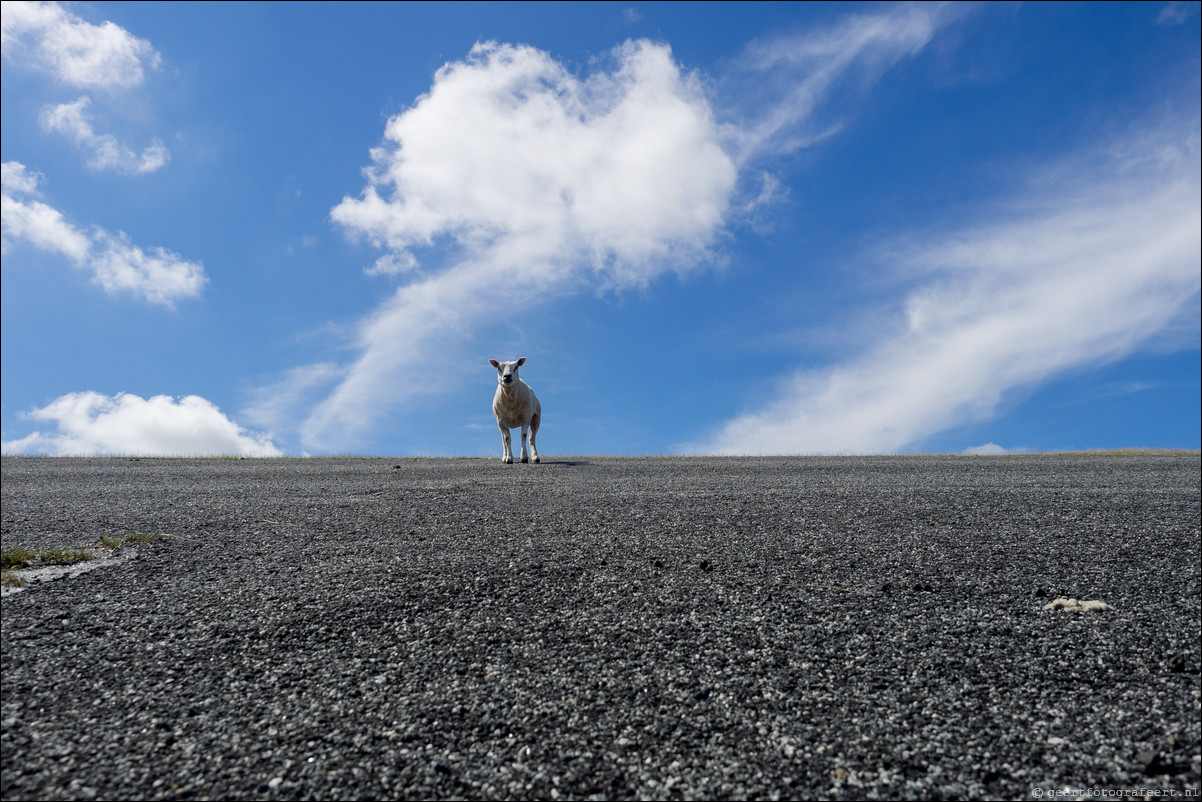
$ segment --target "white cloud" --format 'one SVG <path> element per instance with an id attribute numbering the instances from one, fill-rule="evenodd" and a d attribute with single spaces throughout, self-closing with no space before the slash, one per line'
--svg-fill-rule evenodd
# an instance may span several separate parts
<path id="1" fill-rule="evenodd" d="M 374 149 L 368 187 L 360 199 L 345 198 L 333 211 L 335 221 L 400 254 L 431 244 L 435 237 L 448 235 L 474 251 L 514 250 L 543 262 L 585 260 L 606 279 L 616 284 L 644 281 L 681 262 L 659 263 L 679 245 L 693 251 L 708 244 L 722 219 L 735 170 L 721 147 L 702 88 L 675 64 L 667 47 L 644 41 L 628 43 L 615 50 L 616 69 L 581 81 L 540 50 L 489 43 L 474 47 L 467 61 L 445 65 L 437 74 L 432 89 L 409 110 L 388 120 L 384 146 Z M 539 273 L 555 273 L 555 268 L 542 264 Z"/>
<path id="2" fill-rule="evenodd" d="M 178 255 L 160 247 L 151 248 L 149 253 L 131 242 L 123 231 L 114 235 L 96 228 L 93 233 L 93 249 L 88 265 L 93 273 L 93 281 L 111 295 L 129 294 L 150 302 L 173 308 L 174 300 L 198 296 L 207 280 L 200 263 L 187 261 Z"/>
<path id="3" fill-rule="evenodd" d="M 361 324 L 357 343 L 362 352 L 333 392 L 311 413 L 302 430 L 309 446 L 338 443 L 387 409 L 454 377 L 446 365 L 480 322 L 525 311 L 558 294 L 642 285 L 670 270 L 685 271 L 713 261 L 712 246 L 722 226 L 736 176 L 735 166 L 723 150 L 702 86 L 675 63 L 668 47 L 644 41 L 627 43 L 612 52 L 612 68 L 581 79 L 543 52 L 524 46 L 477 44 L 467 59 L 440 68 L 430 90 L 411 108 L 387 121 L 384 144 L 373 151 L 367 186 L 359 198 L 345 198 L 331 213 L 337 224 L 388 252 L 369 272 L 412 275 L 412 279 Z M 424 367 L 420 385 L 403 368 L 418 357 Z M 434 245 L 447 246 L 454 254 L 441 265 Z"/>
<path id="4" fill-rule="evenodd" d="M 210 402 L 198 396 L 186 396 L 177 400 L 165 395 L 144 399 L 135 395 L 120 393 L 112 397 L 93 392 L 82 392 L 65 395 L 27 414 L 30 419 L 55 423 L 57 432 L 47 434 L 36 432 L 23 438 L 3 443 L 3 454 L 37 454 L 71 456 L 125 455 L 160 456 L 236 456 L 263 457 L 280 456 L 282 452 L 272 443 L 270 434 L 249 433 L 224 415 Z"/>
<path id="5" fill-rule="evenodd" d="M 961 454 L 969 456 L 990 456 L 1005 455 L 1012 452 L 994 442 L 990 442 L 985 444 L 964 449 Z"/>
<path id="6" fill-rule="evenodd" d="M 202 264 L 190 261 L 162 248 L 152 248 L 149 253 L 131 242 L 123 232 L 113 234 L 97 227 L 85 233 L 67 222 L 59 211 L 34 197 L 40 178 L 18 162 L 7 162 L 3 164 L 2 209 L 0 229 L 4 254 L 17 241 L 23 241 L 35 248 L 64 256 L 74 267 L 91 273 L 92 281 L 111 295 L 126 294 L 173 309 L 175 301 L 198 296 L 207 280 Z"/>
<path id="7" fill-rule="evenodd" d="M 87 97 L 82 97 L 73 102 L 46 107 L 41 114 L 42 130 L 61 133 L 71 138 L 78 146 L 91 154 L 87 166 L 96 171 L 111 170 L 131 174 L 145 174 L 155 171 L 169 162 L 171 153 L 157 137 L 139 154 L 120 144 L 112 134 L 96 134 L 85 113 L 92 101 Z"/>
<path id="8" fill-rule="evenodd" d="M 109 20 L 99 25 L 92 25 L 53 2 L 24 2 L 5 0 L 0 28 L 0 47 L 4 56 L 15 63 L 49 73 L 62 83 L 81 88 L 118 89 L 136 86 L 144 81 L 144 67 L 157 68 L 161 57 L 147 41 L 138 38 Z"/>
<path id="9" fill-rule="evenodd" d="M 1003 397 L 1066 371 L 1082 370 L 1124 357 L 1175 327 L 1197 328 L 1199 318 L 1200 204 L 1197 118 L 1148 130 L 1102 152 L 1085 156 L 1037 178 L 1033 186 L 1066 187 L 1051 193 L 1034 189 L 1009 220 L 929 237 L 902 256 L 903 270 L 922 283 L 898 311 L 903 322 L 857 358 L 829 369 L 796 373 L 758 409 L 726 423 L 713 437 L 686 450 L 721 453 L 874 453 L 899 451 L 952 426 L 989 417 Z"/>
<path id="10" fill-rule="evenodd" d="M 61 213 L 42 202 L 27 197 L 17 198 L 35 194 L 41 179 L 39 175 L 28 171 L 23 164 L 16 162 L 4 162 L 2 174 L 2 185 L 0 227 L 4 253 L 8 251 L 12 239 L 24 240 L 36 248 L 61 254 L 76 264 L 83 264 L 88 257 L 91 247 L 90 238 L 65 221 Z"/>
<path id="11" fill-rule="evenodd" d="M 29 171 L 22 163 L 9 161 L 0 165 L 0 184 L 6 192 L 11 192 L 15 194 L 34 194 L 42 180 L 40 174 Z"/>

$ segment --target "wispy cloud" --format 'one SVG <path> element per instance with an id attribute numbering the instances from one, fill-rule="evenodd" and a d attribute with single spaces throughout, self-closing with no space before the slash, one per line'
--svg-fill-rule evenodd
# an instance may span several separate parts
<path id="1" fill-rule="evenodd" d="M 279 456 L 282 452 L 272 443 L 270 434 L 253 433 L 244 430 L 206 399 L 194 395 L 176 399 L 163 395 L 145 399 L 124 392 L 111 397 L 94 392 L 82 392 L 65 395 L 27 414 L 29 419 L 55 424 L 53 433 L 35 432 L 23 438 L 2 443 L 4 455 L 29 454 L 60 456 L 130 455 L 157 456 L 237 456 L 262 457 Z"/>
<path id="2" fill-rule="evenodd" d="M 983 223 L 940 234 L 881 257 L 895 259 L 898 269 L 919 284 L 897 311 L 900 323 L 859 356 L 841 365 L 794 374 L 757 409 L 726 423 L 710 438 L 685 450 L 722 453 L 876 453 L 902 450 L 941 430 L 990 416 L 1004 396 L 1066 371 L 1085 369 L 1127 356 L 1174 327 L 1198 328 L 1200 209 L 1198 120 L 1194 118 L 1150 127 L 1113 145 L 1070 160 L 1034 178 L 1029 193 L 1012 204 L 1004 222 Z"/>
<path id="3" fill-rule="evenodd" d="M 747 47 L 724 78 L 731 112 L 741 115 L 727 131 L 734 143 L 733 151 L 739 162 L 792 152 L 814 144 L 838 132 L 846 121 L 829 113 L 818 114 L 837 91 L 844 98 L 860 96 L 901 60 L 921 53 L 938 31 L 966 13 L 967 3 L 900 4 L 870 13 L 851 14 L 826 27 L 756 41 Z"/>
<path id="4" fill-rule="evenodd" d="M 90 97 L 82 97 L 73 102 L 47 106 L 39 117 L 44 131 L 61 133 L 71 138 L 75 144 L 90 154 L 87 163 L 92 170 L 99 171 L 109 170 L 130 174 L 144 174 L 153 172 L 170 162 L 170 152 L 157 136 L 140 154 L 121 144 L 110 134 L 99 134 L 95 132 L 87 115 L 87 110 L 91 103 Z"/>
<path id="5" fill-rule="evenodd" d="M 23 2 L 16 0 L 5 0 L 0 28 L 0 48 L 4 57 L 19 65 L 48 73 L 61 83 L 80 88 L 108 90 L 133 87 L 143 83 L 146 68 L 157 68 L 161 58 L 147 40 L 139 39 L 111 21 L 92 25 L 54 2 Z"/>
<path id="6" fill-rule="evenodd" d="M 162 248 L 152 248 L 147 251 L 132 243 L 124 232 L 111 233 L 98 227 L 83 231 L 70 224 L 58 210 L 36 198 L 40 177 L 20 163 L 11 161 L 3 163 L 2 186 L 1 244 L 5 253 L 19 241 L 35 248 L 63 256 L 75 267 L 91 274 L 92 281 L 110 295 L 132 295 L 148 302 L 174 308 L 175 301 L 198 296 L 207 281 L 202 264 L 185 259 Z"/>
<path id="7" fill-rule="evenodd" d="M 1155 21 L 1159 25 L 1182 25 L 1191 17 L 1198 12 L 1199 4 L 1196 0 L 1192 2 L 1182 2 L 1176 1 L 1165 4 L 1159 13 Z"/>
<path id="8" fill-rule="evenodd" d="M 333 363 L 316 363 L 290 369 L 266 383 L 252 390 L 248 401 L 239 411 L 240 417 L 252 425 L 271 428 L 283 421 L 289 421 L 298 409 L 310 409 L 329 393 L 336 384 L 345 377 L 345 368 Z M 289 450 L 293 450 L 293 443 L 282 441 Z"/>

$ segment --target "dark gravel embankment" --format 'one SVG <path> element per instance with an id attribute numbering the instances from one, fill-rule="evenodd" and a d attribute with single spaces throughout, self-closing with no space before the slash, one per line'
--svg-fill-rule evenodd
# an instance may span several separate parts
<path id="1" fill-rule="evenodd" d="M 103 536 L 165 532 L 126 561 L 5 596 L 2 603 L 2 789 L 4 799 L 297 798 L 1032 798 L 1039 793 L 1198 788 L 1200 777 L 1200 461 L 1198 455 L 780 459 L 566 458 L 531 467 L 470 459 L 151 460 L 5 458 L 2 463 L 3 549 L 93 545 Z M 1110 612 L 1043 611 L 1058 596 L 1103 600 Z"/>

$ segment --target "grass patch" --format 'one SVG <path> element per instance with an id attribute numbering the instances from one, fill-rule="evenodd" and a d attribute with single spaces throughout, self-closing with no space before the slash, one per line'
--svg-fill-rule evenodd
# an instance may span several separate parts
<path id="1" fill-rule="evenodd" d="M 163 539 L 166 536 L 160 533 L 138 532 L 129 532 L 122 535 L 112 536 L 102 536 L 100 539 L 100 545 L 109 549 L 116 549 L 128 544 L 137 543 L 146 543 L 155 542 Z"/>
<path id="2" fill-rule="evenodd" d="M 30 563 L 36 561 L 37 557 L 37 552 L 26 550 L 17 549 L 15 550 L 3 550 L 0 554 L 0 567 L 6 571 L 24 568 Z"/>
<path id="3" fill-rule="evenodd" d="M 0 572 L 0 586 L 17 588 L 25 585 L 27 580 L 22 577 L 18 576 L 12 571 L 6 570 Z"/>
<path id="4" fill-rule="evenodd" d="M 160 533 L 134 532 L 129 532 L 124 537 L 124 543 L 146 543 L 159 541 L 166 536 Z"/>
<path id="5" fill-rule="evenodd" d="M 14 582 L 25 583 L 10 572 L 40 565 L 69 565 L 93 559 L 95 555 L 92 550 L 84 547 L 74 548 L 51 548 L 39 550 L 15 549 L 0 551 L 0 567 L 5 573 L 5 584 L 9 586 L 20 586 Z M 161 533 L 130 532 L 117 536 L 101 536 L 99 546 L 108 549 L 116 549 L 129 544 L 156 542 L 163 539 L 167 536 Z"/>
<path id="6" fill-rule="evenodd" d="M 28 567 L 32 564 L 68 565 L 92 559 L 94 555 L 83 547 L 73 549 L 51 548 L 38 551 L 20 549 L 0 551 L 0 568 L 6 570 L 18 570 Z"/>
<path id="7" fill-rule="evenodd" d="M 83 547 L 72 549 L 65 549 L 53 548 L 43 550 L 37 553 L 38 559 L 42 562 L 57 565 L 67 565 L 85 561 L 92 559 L 94 555 Z"/>

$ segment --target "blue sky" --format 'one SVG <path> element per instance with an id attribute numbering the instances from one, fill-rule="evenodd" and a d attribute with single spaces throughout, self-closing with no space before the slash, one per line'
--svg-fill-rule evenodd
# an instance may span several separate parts
<path id="1" fill-rule="evenodd" d="M 3 3 L 2 437 L 4 454 L 500 455 L 488 359 L 528 358 L 520 373 L 543 401 L 543 454 L 775 454 L 1035 451 L 1200 445 L 1200 4 L 765 4 Z"/>

